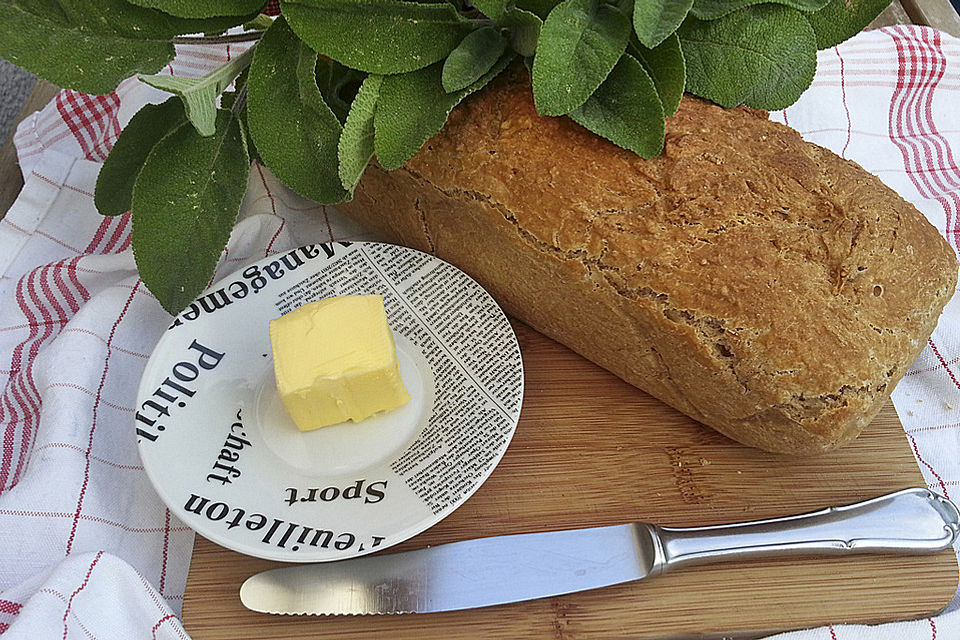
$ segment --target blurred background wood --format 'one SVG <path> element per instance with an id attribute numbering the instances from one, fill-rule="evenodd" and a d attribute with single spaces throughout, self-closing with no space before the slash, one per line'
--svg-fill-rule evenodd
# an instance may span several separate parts
<path id="1" fill-rule="evenodd" d="M 871 24 L 869 28 L 879 28 L 885 26 L 890 26 L 898 24 L 908 24 L 912 22 L 909 16 L 906 12 L 900 1 L 895 1 L 890 4 Z"/>
<path id="2" fill-rule="evenodd" d="M 17 163 L 16 151 L 13 142 L 14 126 L 0 149 L 0 218 L 4 215 L 16 198 L 23 185 L 23 179 Z M 35 111 L 42 109 L 56 94 L 59 89 L 47 81 L 41 79 L 36 82 L 27 98 L 16 119 L 16 125 Z"/>
<path id="3" fill-rule="evenodd" d="M 915 24 L 933 26 L 955 37 L 960 37 L 960 17 L 954 5 L 948 0 L 899 0 L 898 4 L 900 4 L 909 18 L 908 22 Z"/>

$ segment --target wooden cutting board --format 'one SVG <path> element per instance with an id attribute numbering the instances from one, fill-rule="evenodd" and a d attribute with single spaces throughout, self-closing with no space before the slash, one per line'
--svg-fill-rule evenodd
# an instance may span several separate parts
<path id="1" fill-rule="evenodd" d="M 860 438 L 840 451 L 810 459 L 783 458 L 744 447 L 702 426 L 522 324 L 514 322 L 525 364 L 526 388 L 522 414 L 513 442 L 493 475 L 459 510 L 431 529 L 393 549 L 404 550 L 474 537 L 642 521 L 671 526 L 693 526 L 774 517 L 852 502 L 924 483 L 895 411 L 890 403 Z M 871 623 L 928 616 L 945 607 L 957 590 L 958 564 L 952 550 L 929 556 L 869 556 L 752 562 L 688 568 L 656 579 L 570 595 L 477 610 L 428 615 L 347 617 L 275 616 L 251 612 L 241 605 L 237 590 L 249 575 L 281 564 L 236 554 L 198 536 L 188 579 L 183 610 L 184 625 L 194 640 L 246 638 L 390 638 L 394 640 L 553 638 L 567 640 L 596 638 L 753 637 L 776 631 L 844 622 Z"/>

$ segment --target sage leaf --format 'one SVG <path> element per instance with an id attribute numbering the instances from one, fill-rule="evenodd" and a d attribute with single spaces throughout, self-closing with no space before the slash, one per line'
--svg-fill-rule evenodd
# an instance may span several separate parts
<path id="1" fill-rule="evenodd" d="M 374 144 L 374 116 L 383 79 L 381 75 L 371 74 L 363 81 L 347 115 L 338 145 L 339 175 L 343 186 L 351 195 L 364 172 L 375 151 Z"/>
<path id="2" fill-rule="evenodd" d="M 510 44 L 513 50 L 521 56 L 534 56 L 543 22 L 536 14 L 514 7 L 507 11 L 497 24 L 508 30 Z"/>
<path id="3" fill-rule="evenodd" d="M 220 33 L 230 27 L 240 24 L 253 15 L 205 16 L 194 19 L 182 18 L 154 9 L 129 4 L 126 0 L 14 0 L 14 2 L 29 2 L 36 5 L 56 6 L 70 22 L 92 32 L 109 33 L 128 36 L 135 39 L 171 38 L 181 34 L 204 33 Z M 104 51 L 104 56 L 110 55 Z"/>
<path id="4" fill-rule="evenodd" d="M 182 102 L 174 96 L 163 103 L 158 105 L 149 104 L 142 107 L 122 130 L 98 174 L 95 190 L 94 202 L 99 212 L 104 215 L 121 215 L 130 210 L 134 183 L 151 150 L 166 135 L 187 121 Z"/>
<path id="5" fill-rule="evenodd" d="M 695 0 L 641 0 L 635 3 L 633 14 L 633 24 L 636 35 L 644 46 L 652 49 L 662 42 L 680 26 Z"/>
<path id="6" fill-rule="evenodd" d="M 249 162 L 239 121 L 231 112 L 222 110 L 217 114 L 216 135 L 208 137 L 200 136 L 192 125 L 185 123 L 160 140 L 151 151 L 136 180 L 132 198 L 132 246 L 140 277 L 166 310 L 172 314 L 179 312 L 202 291 L 210 280 L 236 220 L 247 183 Z"/>
<path id="7" fill-rule="evenodd" d="M 694 16 L 702 20 L 711 20 L 719 18 L 745 7 L 763 3 L 778 3 L 804 12 L 816 11 L 824 7 L 831 0 L 694 0 L 691 12 Z"/>
<path id="8" fill-rule="evenodd" d="M 541 29 L 533 64 L 532 79 L 535 106 L 540 115 L 556 116 L 568 113 L 582 104 L 604 80 L 625 50 L 630 34 L 630 23 L 626 16 L 614 6 L 594 0 L 564 0 L 551 11 Z"/>
<path id="9" fill-rule="evenodd" d="M 244 31 L 265 31 L 272 23 L 274 19 L 266 14 L 258 14 L 253 18 L 245 22 L 242 26 Z"/>
<path id="10" fill-rule="evenodd" d="M 265 33 L 256 48 L 247 86 L 248 125 L 258 152 L 266 164 L 281 181 L 305 197 L 327 204 L 342 201 L 346 195 L 338 175 L 337 145 L 342 126 L 336 116 L 323 100 L 316 81 L 317 54 L 296 36 L 281 15 Z"/>
<path id="11" fill-rule="evenodd" d="M 753 107 L 772 110 L 784 108 L 795 102 L 812 81 L 816 68 L 816 36 L 801 12 L 779 5 L 767 4 L 744 8 L 717 20 L 703 21 L 693 17 L 688 18 L 677 32 L 686 62 L 687 79 L 686 90 L 726 107 L 744 104 Z"/>
<path id="12" fill-rule="evenodd" d="M 442 65 L 438 63 L 417 71 L 399 75 L 388 75 L 383 78 L 374 117 L 374 144 L 378 162 L 387 170 L 399 168 L 421 148 L 425 142 L 441 129 L 451 111 L 463 98 L 484 86 L 506 68 L 515 56 L 512 52 L 506 52 L 494 67 L 473 84 L 457 92 L 449 93 L 444 91 L 441 80 Z"/>
<path id="13" fill-rule="evenodd" d="M 177 17 L 152 9 L 129 4 L 124 0 L 4 0 L 0 5 L 0 56 L 59 86 L 96 94 L 111 92 L 121 80 L 138 73 L 152 74 L 160 71 L 174 56 L 173 37 L 184 33 L 219 32 L 244 20 L 241 16 L 188 19 Z"/>
<path id="14" fill-rule="evenodd" d="M 317 52 L 352 68 L 370 73 L 393 74 L 417 70 L 443 59 L 455 48 L 470 29 L 470 22 L 461 17 L 454 6 L 445 2 L 425 4 L 398 0 L 282 0 L 282 13 L 294 31 Z"/>
<path id="15" fill-rule="evenodd" d="M 266 4 L 266 0 L 127 0 L 134 5 L 156 9 L 175 16 L 190 18 L 204 18 L 212 16 L 223 16 L 246 15 L 259 12 Z"/>
<path id="16" fill-rule="evenodd" d="M 159 74 L 151 76 L 140 76 L 140 80 L 153 87 L 173 93 L 182 99 L 187 117 L 202 136 L 214 135 L 217 106 L 217 99 L 237 76 L 250 64 L 255 48 L 252 47 L 201 78 L 191 78 Z"/>
<path id="17" fill-rule="evenodd" d="M 683 95 L 686 79 L 685 62 L 679 39 L 675 33 L 669 36 L 659 45 L 653 49 L 649 49 L 642 46 L 631 47 L 630 50 L 641 64 L 652 79 L 659 95 L 663 110 L 665 116 L 672 116 L 678 108 Z"/>
<path id="18" fill-rule="evenodd" d="M 819 11 L 806 16 L 816 35 L 817 49 L 824 49 L 835 46 L 855 35 L 865 28 L 890 4 L 890 0 L 848 0 L 832 0 Z"/>
<path id="19" fill-rule="evenodd" d="M 174 48 L 168 39 L 148 39 L 105 30 L 96 30 L 70 20 L 58 5 L 36 0 L 12 0 L 0 4 L 0 56 L 58 86 L 95 94 L 105 94 L 113 90 L 121 80 L 139 72 L 157 73 L 174 57 Z"/>
<path id="20" fill-rule="evenodd" d="M 492 68 L 507 47 L 507 41 L 501 34 L 499 29 L 491 26 L 478 29 L 467 35 L 464 39 L 449 55 L 443 65 L 442 72 L 442 83 L 444 90 L 448 93 L 460 90 L 471 84 Z"/>
<path id="21" fill-rule="evenodd" d="M 507 5 L 510 0 L 473 0 L 471 3 L 485 15 L 490 18 L 496 20 L 500 18 L 505 14 Z"/>
<path id="22" fill-rule="evenodd" d="M 570 117 L 579 124 L 619 146 L 646 158 L 655 157 L 661 153 L 665 136 L 664 114 L 654 82 L 638 61 L 628 54 L 624 54 L 604 82 L 579 108 L 570 113 Z"/>

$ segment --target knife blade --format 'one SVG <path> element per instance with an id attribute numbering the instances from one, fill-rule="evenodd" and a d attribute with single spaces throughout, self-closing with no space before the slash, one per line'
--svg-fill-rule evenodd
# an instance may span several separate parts
<path id="1" fill-rule="evenodd" d="M 952 502 L 923 487 L 896 492 L 854 504 L 797 515 L 741 523 L 688 528 L 671 528 L 642 523 L 480 538 L 391 554 L 379 554 L 327 563 L 278 568 L 253 575 L 242 584 L 239 597 L 245 606 L 255 611 L 280 614 L 379 614 L 426 613 L 476 608 L 578 592 L 651 577 L 680 566 L 782 555 L 872 553 L 930 553 L 948 548 L 960 532 L 960 512 Z"/>

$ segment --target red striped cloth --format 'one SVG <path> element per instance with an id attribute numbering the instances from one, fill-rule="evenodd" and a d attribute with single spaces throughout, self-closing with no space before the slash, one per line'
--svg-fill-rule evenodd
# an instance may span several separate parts
<path id="1" fill-rule="evenodd" d="M 131 253 L 129 217 L 103 218 L 96 213 L 91 197 L 99 164 L 122 126 L 143 103 L 162 101 L 167 95 L 130 80 L 108 96 L 92 97 L 66 91 L 21 125 L 14 139 L 25 176 L 25 188 L 0 225 L 0 632 L 5 638 L 186 638 L 178 619 L 194 535 L 158 501 L 142 471 L 130 425 L 136 385 L 149 352 L 170 320 L 137 278 Z M 798 129 L 805 137 L 863 165 L 917 206 L 958 247 L 960 176 L 954 150 L 960 149 L 960 42 L 930 29 L 898 26 L 865 34 L 819 55 L 819 69 L 813 86 L 795 106 L 772 116 Z M 960 310 L 952 301 L 928 346 L 893 395 L 923 476 L 934 490 L 960 498 Z M 240 222 L 217 269 L 220 276 L 252 260 L 310 240 L 362 238 L 364 232 L 337 214 L 293 195 L 260 166 L 253 167 Z M 960 638 L 960 614 L 956 600 L 947 613 L 934 618 L 873 628 L 835 626 L 789 634 L 789 638 L 832 639 L 865 638 Z M 168 73 L 198 76 L 242 50 L 234 47 L 181 48 Z"/>
<path id="2" fill-rule="evenodd" d="M 960 145 L 960 41 L 930 28 L 898 26 L 865 33 L 835 48 L 821 52 L 813 85 L 796 104 L 772 117 L 797 129 L 805 138 L 858 163 L 876 175 L 914 205 L 943 233 L 955 251 L 960 251 L 960 165 L 957 161 Z M 893 400 L 928 487 L 960 503 L 960 299 L 953 297 L 923 352 L 893 393 Z M 777 636 L 780 640 L 915 639 L 960 638 L 960 598 L 955 597 L 943 615 L 918 621 L 872 627 L 838 625 Z"/>
<path id="3" fill-rule="evenodd" d="M 130 248 L 130 216 L 101 217 L 91 201 L 98 168 L 126 121 L 146 102 L 160 102 L 168 96 L 132 79 L 107 96 L 90 96 L 62 90 L 48 106 L 25 120 L 14 137 L 26 185 L 0 225 L 0 633 L 6 637 L 185 638 L 179 619 L 194 534 L 164 507 L 147 481 L 130 428 L 137 382 L 151 350 L 170 319 L 138 279 Z M 362 237 L 362 230 L 283 188 L 264 168 L 254 166 L 242 217 L 217 270 L 220 276 L 250 261 L 317 239 L 342 240 Z M 199 77 L 244 50 L 239 46 L 210 48 L 182 47 L 167 73 Z"/>

